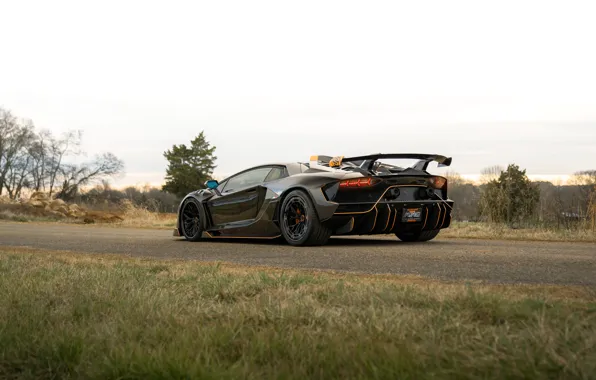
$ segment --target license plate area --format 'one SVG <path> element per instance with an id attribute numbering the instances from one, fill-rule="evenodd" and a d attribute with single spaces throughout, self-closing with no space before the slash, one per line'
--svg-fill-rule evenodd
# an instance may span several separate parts
<path id="1" fill-rule="evenodd" d="M 422 220 L 422 211 L 423 211 L 422 207 L 408 207 L 403 209 L 402 218 L 402 222 L 407 223 L 412 223 L 421 222 Z"/>

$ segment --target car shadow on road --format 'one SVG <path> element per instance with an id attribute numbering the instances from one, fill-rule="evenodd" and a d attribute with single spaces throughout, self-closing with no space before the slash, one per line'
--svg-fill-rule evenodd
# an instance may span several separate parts
<path id="1" fill-rule="evenodd" d="M 333 237 L 323 246 L 332 246 L 336 247 L 343 246 L 393 246 L 424 245 L 430 244 L 433 245 L 440 245 L 451 244 L 447 241 L 438 240 L 427 242 L 403 242 L 396 238 L 396 240 L 368 238 L 351 238 Z M 283 238 L 271 239 L 232 238 L 205 238 L 204 242 L 219 244 L 238 244 L 256 246 L 260 245 L 267 246 L 290 246 Z M 176 241 L 189 243 L 183 238 L 176 239 Z"/>
<path id="2" fill-rule="evenodd" d="M 450 243 L 448 242 L 437 240 L 426 242 L 404 242 L 396 238 L 395 240 L 384 239 L 366 238 L 348 238 L 334 237 L 328 241 L 327 245 L 336 246 L 404 246 L 415 245 L 417 246 L 429 244 L 435 245 L 448 244 Z"/>

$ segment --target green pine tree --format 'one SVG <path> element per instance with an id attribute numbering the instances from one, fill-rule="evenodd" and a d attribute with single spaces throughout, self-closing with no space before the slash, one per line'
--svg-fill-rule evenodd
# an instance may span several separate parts
<path id="1" fill-rule="evenodd" d="M 516 224 L 528 220 L 534 216 L 536 210 L 536 206 L 540 199 L 540 192 L 537 185 L 533 184 L 526 174 L 526 170 L 520 170 L 519 166 L 515 165 L 509 165 L 505 171 L 501 172 L 498 179 L 490 181 L 485 187 L 482 193 L 481 198 L 482 211 L 484 215 L 488 216 L 491 221 L 510 224 Z"/>
<path id="2" fill-rule="evenodd" d="M 211 178 L 212 172 L 215 167 L 214 163 L 217 158 L 213 155 L 216 147 L 209 144 L 206 140 L 203 131 L 192 140 L 189 148 L 184 144 L 178 145 L 174 145 L 171 150 L 164 152 L 164 156 L 168 161 L 168 167 L 166 170 L 166 183 L 162 187 L 163 191 L 182 197 L 191 192 L 198 189 L 204 188 L 204 183 Z"/>

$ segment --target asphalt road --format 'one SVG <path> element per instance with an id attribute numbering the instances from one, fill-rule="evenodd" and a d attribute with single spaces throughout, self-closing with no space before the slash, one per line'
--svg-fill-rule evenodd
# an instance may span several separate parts
<path id="1" fill-rule="evenodd" d="M 93 253 L 125 254 L 134 256 L 232 262 L 242 264 L 369 273 L 412 274 L 447 280 L 480 280 L 495 283 L 542 283 L 588 285 L 596 286 L 596 243 L 519 242 L 509 241 L 454 239 L 438 239 L 425 243 L 404 243 L 391 236 L 340 238 L 332 238 L 327 246 L 298 248 L 272 241 L 246 240 L 211 240 L 193 243 L 171 235 L 173 231 L 106 227 L 45 224 L 28 224 L 0 222 L 0 246 L 14 246 Z"/>

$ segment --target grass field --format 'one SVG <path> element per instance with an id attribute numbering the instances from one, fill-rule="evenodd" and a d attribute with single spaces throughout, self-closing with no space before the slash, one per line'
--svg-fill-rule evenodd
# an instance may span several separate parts
<path id="1" fill-rule="evenodd" d="M 596 291 L 590 288 L 543 286 L 504 286 L 463 283 L 446 283 L 415 277 L 369 276 L 253 268 L 221 264 L 146 259 L 0 248 L 0 379 L 76 378 L 93 379 L 264 379 L 347 378 L 370 379 L 596 379 Z"/>
<path id="2" fill-rule="evenodd" d="M 531 241 L 567 241 L 596 242 L 596 231 L 586 228 L 567 229 L 563 228 L 559 229 L 540 228 L 542 227 L 512 229 L 504 225 L 476 222 L 467 223 L 459 222 L 454 222 L 450 227 L 442 230 L 439 236 L 445 238 L 461 238 L 484 239 L 518 240 Z"/>

